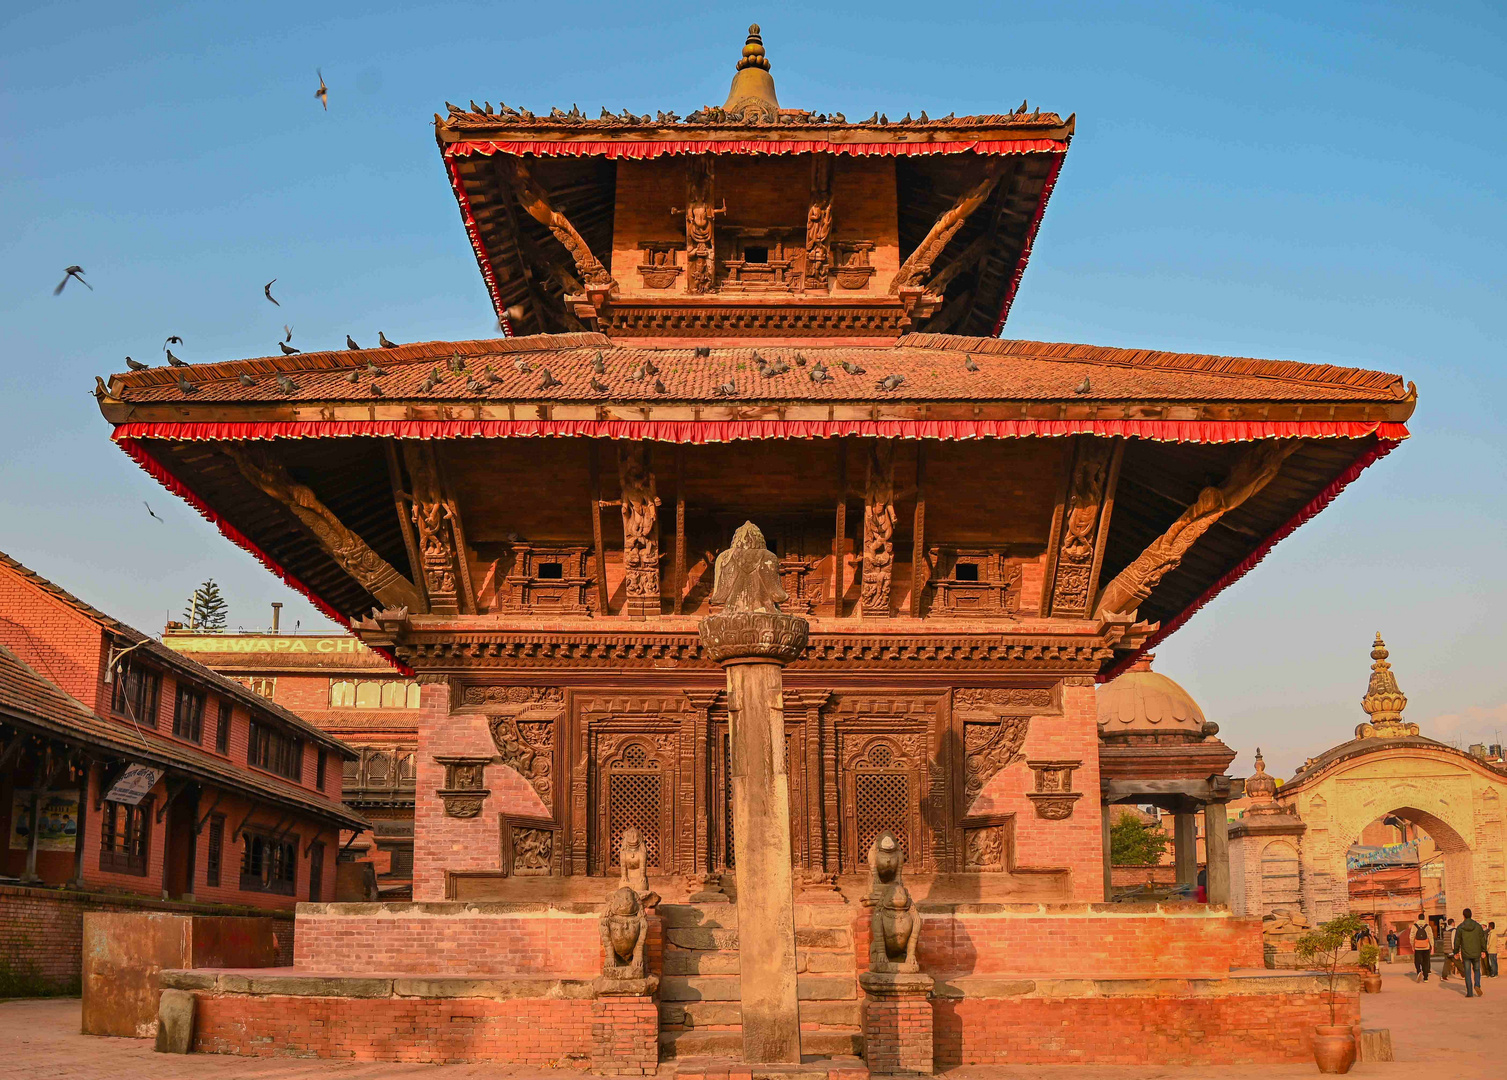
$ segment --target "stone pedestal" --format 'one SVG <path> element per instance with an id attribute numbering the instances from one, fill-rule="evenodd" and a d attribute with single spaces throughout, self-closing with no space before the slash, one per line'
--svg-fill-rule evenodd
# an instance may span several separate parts
<path id="1" fill-rule="evenodd" d="M 653 1076 L 658 1069 L 658 1008 L 654 995 L 658 979 L 635 980 L 642 985 L 607 989 L 598 981 L 596 997 L 591 1006 L 591 1070 L 594 1074 L 617 1076 Z"/>
<path id="2" fill-rule="evenodd" d="M 707 617 L 699 627 L 704 648 L 726 669 L 731 755 L 730 766 L 738 889 L 741 1010 L 744 1061 L 764 1063 L 800 1063 L 788 777 L 785 770 L 782 667 L 805 649 L 808 631 L 806 620 L 774 611 L 735 611 Z"/>
<path id="3" fill-rule="evenodd" d="M 917 973 L 886 973 L 867 971 L 860 974 L 859 981 L 866 995 L 863 1024 L 865 1056 L 871 1075 L 931 1075 L 934 1063 L 933 1009 L 930 997 L 935 981 L 929 976 Z"/>

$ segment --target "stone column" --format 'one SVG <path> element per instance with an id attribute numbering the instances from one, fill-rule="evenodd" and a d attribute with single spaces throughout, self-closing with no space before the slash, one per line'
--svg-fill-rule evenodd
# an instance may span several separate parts
<path id="1" fill-rule="evenodd" d="M 1111 838 L 1115 807 L 1105 802 L 1101 807 L 1101 813 L 1104 901 L 1108 902 L 1113 899 L 1112 876 L 1112 857 Z"/>
<path id="2" fill-rule="evenodd" d="M 701 620 L 700 639 L 709 656 L 726 670 L 731 750 L 730 769 L 735 835 L 743 1057 L 749 1063 L 800 1063 L 788 776 L 785 772 L 782 667 L 805 651 L 808 632 L 807 620 L 778 612 L 778 603 L 787 598 L 779 584 L 777 563 L 757 528 L 748 522 L 736 532 L 730 548 L 717 559 L 713 600 L 723 603 L 722 612 Z"/>
<path id="3" fill-rule="evenodd" d="M 1227 831 L 1227 808 L 1223 802 L 1210 802 L 1204 807 L 1207 869 L 1207 903 L 1228 905 L 1230 901 L 1230 867 Z"/>
<path id="4" fill-rule="evenodd" d="M 1196 817 L 1193 807 L 1185 806 L 1174 814 L 1174 858 L 1176 882 L 1180 885 L 1195 885 L 1197 876 Z"/>

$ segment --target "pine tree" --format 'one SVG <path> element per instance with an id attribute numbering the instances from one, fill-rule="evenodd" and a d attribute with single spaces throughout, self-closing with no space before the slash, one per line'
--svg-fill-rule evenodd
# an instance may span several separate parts
<path id="1" fill-rule="evenodd" d="M 222 632 L 226 628 L 228 609 L 218 586 L 212 579 L 208 579 L 195 590 L 183 614 L 191 628 L 209 632 Z"/>

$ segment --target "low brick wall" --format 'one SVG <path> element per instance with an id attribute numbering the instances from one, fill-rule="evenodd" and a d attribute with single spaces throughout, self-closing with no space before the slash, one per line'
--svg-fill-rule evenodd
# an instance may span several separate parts
<path id="1" fill-rule="evenodd" d="M 227 905 L 172 902 L 128 895 L 18 886 L 0 886 L 0 997 L 63 995 L 77 995 L 81 988 L 83 916 L 86 912 L 161 912 L 223 916 L 260 916 L 273 918 L 279 945 L 279 964 L 292 964 L 295 938 L 293 914 Z"/>
<path id="2" fill-rule="evenodd" d="M 1312 1028 L 1331 1021 L 1323 981 L 1313 975 L 1293 975 L 1255 985 L 1243 978 L 1210 981 L 1148 980 L 1144 986 L 1087 981 L 1024 985 L 1014 995 L 984 996 L 985 987 L 940 989 L 934 1004 L 935 1066 L 938 1070 L 964 1065 L 1082 1064 L 1172 1065 L 1312 1062 Z M 1353 976 L 1339 995 L 1338 1023 L 1348 1026 L 1359 1022 L 1359 992 Z"/>
<path id="3" fill-rule="evenodd" d="M 601 972 L 602 954 L 598 925 L 600 905 L 442 902 L 438 903 L 300 904 L 297 916 L 298 934 L 293 963 L 300 970 L 332 974 L 428 974 L 497 976 L 549 974 L 564 977 L 593 977 Z"/>
<path id="4" fill-rule="evenodd" d="M 1098 978 L 1220 978 L 1235 968 L 1262 967 L 1260 922 L 1234 916 L 1226 909 L 1197 904 L 1084 904 L 988 904 L 923 906 L 924 927 L 919 947 L 921 969 L 940 978 L 973 975 L 1002 975 Z M 860 970 L 867 967 L 869 910 L 860 907 L 855 917 L 855 942 Z"/>

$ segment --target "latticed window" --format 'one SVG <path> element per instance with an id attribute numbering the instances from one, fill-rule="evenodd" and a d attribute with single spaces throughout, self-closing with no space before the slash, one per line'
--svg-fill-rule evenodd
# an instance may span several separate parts
<path id="1" fill-rule="evenodd" d="M 903 774 L 860 772 L 855 776 L 854 783 L 857 842 L 855 854 L 859 864 L 866 860 L 868 851 L 876 838 L 886 830 L 893 834 L 905 853 L 908 846 L 907 824 L 910 816 L 909 778 Z M 871 763 L 875 755 L 871 753 Z"/>
<path id="2" fill-rule="evenodd" d="M 651 765 L 646 748 L 634 742 L 624 750 L 620 763 L 614 765 L 608 776 L 609 834 L 608 864 L 616 867 L 623 834 L 629 828 L 636 828 L 645 846 L 647 866 L 660 867 L 660 825 L 662 809 L 662 777 L 656 765 Z"/>

